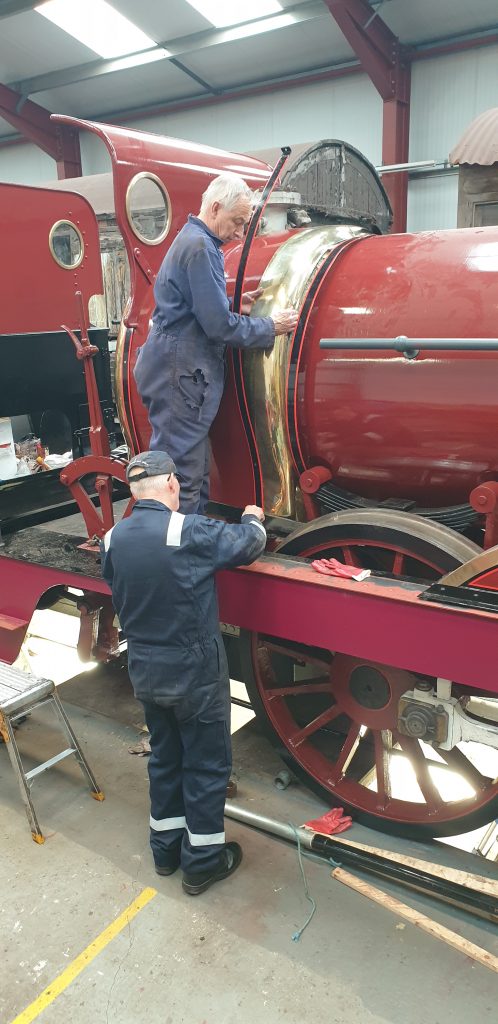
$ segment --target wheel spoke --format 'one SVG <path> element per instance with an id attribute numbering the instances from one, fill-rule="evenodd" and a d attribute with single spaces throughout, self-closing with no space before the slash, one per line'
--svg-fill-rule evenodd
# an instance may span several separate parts
<path id="1" fill-rule="evenodd" d="M 412 737 L 405 736 L 401 734 L 397 734 L 397 740 L 402 750 L 407 756 L 414 771 L 417 782 L 428 808 L 429 813 L 435 813 L 443 807 L 444 802 L 438 789 L 434 782 L 429 770 L 431 765 L 436 766 L 437 762 L 428 760 L 425 756 L 423 751 L 417 739 Z"/>
<path id="2" fill-rule="evenodd" d="M 326 780 L 329 785 L 336 786 L 344 776 L 355 754 L 361 739 L 361 726 L 353 722 L 350 727 L 340 753 L 333 767 L 333 774 Z"/>
<path id="3" fill-rule="evenodd" d="M 402 575 L 403 569 L 404 559 L 405 557 L 403 552 L 399 551 L 395 553 L 394 558 L 392 572 L 393 575 Z"/>
<path id="4" fill-rule="evenodd" d="M 390 760 L 390 756 L 392 748 L 392 734 L 390 730 L 374 731 L 374 745 L 377 788 L 378 806 L 384 810 L 391 797 Z"/>
<path id="5" fill-rule="evenodd" d="M 292 747 L 298 746 L 308 737 L 320 729 L 331 721 L 341 713 L 341 708 L 335 704 L 314 719 L 305 727 L 292 734 L 289 738 L 290 743 Z"/>
<path id="6" fill-rule="evenodd" d="M 351 548 L 350 546 L 343 546 L 341 550 L 345 564 L 360 568 L 362 567 L 357 555 Z"/>
<path id="7" fill-rule="evenodd" d="M 313 648 L 307 648 L 303 645 L 293 645 L 292 643 L 269 638 L 265 640 L 265 645 L 268 651 L 289 657 L 297 661 L 316 666 L 326 675 L 330 672 L 331 656 L 327 657 L 325 652 L 317 654 Z"/>
<path id="8" fill-rule="evenodd" d="M 455 747 L 450 750 L 443 750 L 438 747 L 438 752 L 444 759 L 451 770 L 463 777 L 475 792 L 482 792 L 486 790 L 490 787 L 491 781 L 488 777 L 484 776 L 462 751 L 459 747 Z"/>
<path id="9" fill-rule="evenodd" d="M 273 688 L 265 690 L 265 694 L 270 700 L 279 697 L 302 695 L 307 695 L 311 693 L 331 693 L 331 687 L 330 682 L 318 682 L 312 680 L 301 683 L 278 688 Z"/>

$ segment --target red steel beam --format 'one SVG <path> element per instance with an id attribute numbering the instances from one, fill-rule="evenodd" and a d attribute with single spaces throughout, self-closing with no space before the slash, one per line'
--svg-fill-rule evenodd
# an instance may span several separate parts
<path id="1" fill-rule="evenodd" d="M 450 55 L 474 49 L 479 49 L 498 44 L 498 33 L 488 33 L 481 35 L 466 39 L 454 39 L 447 42 L 435 42 L 420 46 L 408 46 L 406 50 L 408 58 L 412 61 L 424 60 L 434 58 L 445 55 Z"/>
<path id="2" fill-rule="evenodd" d="M 418 673 L 448 679 L 474 689 L 484 689 L 498 697 L 498 676 L 496 670 L 496 655 L 498 639 L 498 616 L 483 611 L 463 609 L 420 601 L 420 588 L 412 585 L 371 578 L 359 583 L 350 580 L 321 576 L 308 565 L 293 560 L 279 561 L 277 557 L 266 556 L 248 567 L 218 573 L 218 590 L 221 621 L 246 629 L 334 651 Z"/>
<path id="3" fill-rule="evenodd" d="M 409 150 L 409 132 L 411 68 L 407 50 L 372 8 L 366 0 L 325 0 L 327 7 L 383 100 L 382 164 L 387 165 L 408 162 Z M 408 182 L 408 172 L 383 175 L 383 183 L 389 196 L 393 210 L 393 232 L 406 231 Z"/>
<path id="4" fill-rule="evenodd" d="M 69 126 L 57 125 L 51 122 L 49 111 L 4 85 L 0 83 L 0 116 L 18 130 L 24 138 L 34 143 L 56 161 L 59 179 L 82 176 L 82 170 L 79 137 L 78 132 Z"/>

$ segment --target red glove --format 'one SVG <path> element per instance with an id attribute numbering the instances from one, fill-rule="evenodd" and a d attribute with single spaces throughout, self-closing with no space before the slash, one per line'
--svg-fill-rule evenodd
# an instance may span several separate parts
<path id="1" fill-rule="evenodd" d="M 332 809 L 319 818 L 308 821 L 303 826 L 317 832 L 328 835 L 337 834 L 345 831 L 350 828 L 352 824 L 352 817 L 344 814 L 344 809 L 340 807 Z"/>
<path id="2" fill-rule="evenodd" d="M 350 578 L 360 582 L 371 574 L 370 570 L 359 567 L 344 564 L 335 559 L 320 559 L 312 562 L 312 568 L 316 571 L 323 574 L 328 575 L 345 578 Z"/>

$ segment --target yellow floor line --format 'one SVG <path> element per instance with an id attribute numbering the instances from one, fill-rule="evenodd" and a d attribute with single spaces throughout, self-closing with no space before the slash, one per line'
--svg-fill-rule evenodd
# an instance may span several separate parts
<path id="1" fill-rule="evenodd" d="M 74 980 L 95 958 L 153 898 L 157 894 L 157 890 L 149 887 L 144 889 L 136 899 L 91 943 L 85 949 L 32 1003 L 13 1020 L 10 1024 L 29 1024 L 69 986 Z"/>

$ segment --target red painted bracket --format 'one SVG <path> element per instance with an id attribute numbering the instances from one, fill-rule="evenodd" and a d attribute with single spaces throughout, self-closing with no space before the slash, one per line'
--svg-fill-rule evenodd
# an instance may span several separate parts
<path id="1" fill-rule="evenodd" d="M 112 478 L 126 483 L 126 463 L 120 459 L 92 454 L 76 460 L 63 469 L 60 478 L 62 483 L 68 487 L 83 516 L 89 537 L 101 539 L 114 524 L 112 496 Z M 95 486 L 100 502 L 100 510 L 94 506 L 90 496 L 84 488 L 81 482 L 84 476 L 96 474 Z M 131 498 L 123 516 L 129 515 L 135 500 Z"/>
<path id="2" fill-rule="evenodd" d="M 473 509 L 485 517 L 485 529 L 484 548 L 487 549 L 498 544 L 498 482 L 494 481 L 488 481 L 479 485 L 471 492 L 469 501 Z"/>

